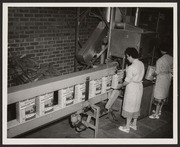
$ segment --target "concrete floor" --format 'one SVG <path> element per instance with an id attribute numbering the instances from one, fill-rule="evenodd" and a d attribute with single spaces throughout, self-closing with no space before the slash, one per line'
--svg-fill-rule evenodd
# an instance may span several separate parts
<path id="1" fill-rule="evenodd" d="M 113 120 L 113 118 L 112 117 L 108 117 L 107 115 L 100 117 L 99 125 L 99 129 L 97 138 L 172 138 L 173 136 L 173 123 L 172 110 L 170 110 L 168 106 L 164 106 L 163 109 L 160 119 L 149 119 L 148 117 L 142 118 L 144 119 L 139 120 L 137 125 L 138 129 L 139 130 L 135 131 L 131 129 L 129 134 L 128 132 L 128 134 L 117 129 L 121 125 L 125 125 L 125 119 L 121 117 L 119 117 L 117 121 Z M 76 132 L 75 129 L 70 126 L 69 121 L 69 117 L 65 118 L 45 126 L 20 136 L 17 138 L 93 138 L 94 136 L 94 130 L 88 128 L 84 131 L 80 133 Z"/>

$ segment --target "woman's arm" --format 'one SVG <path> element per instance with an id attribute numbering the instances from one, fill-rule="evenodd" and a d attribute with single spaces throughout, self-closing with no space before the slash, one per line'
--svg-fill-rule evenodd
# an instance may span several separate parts
<path id="1" fill-rule="evenodd" d="M 124 81 L 122 85 L 122 87 L 123 87 L 129 84 L 129 82 L 125 81 Z"/>
<path id="2" fill-rule="evenodd" d="M 119 90 L 123 87 L 124 87 L 130 83 L 126 81 L 122 82 L 124 83 L 118 85 L 117 88 L 113 89 L 115 90 Z"/>

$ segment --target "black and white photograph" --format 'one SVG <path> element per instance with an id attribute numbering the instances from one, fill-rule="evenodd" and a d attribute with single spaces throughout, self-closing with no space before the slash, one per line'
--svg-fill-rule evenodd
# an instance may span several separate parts
<path id="1" fill-rule="evenodd" d="M 178 46 L 178 2 L 149 2 L 145 3 L 131 2 L 101 2 L 94 3 L 89 2 L 61 3 L 63 2 L 49 3 L 33 3 L 28 2 L 20 3 L 9 3 L 3 2 L 2 7 L 2 80 L 3 85 L 2 90 L 2 126 L 2 144 L 8 145 L 37 144 L 101 144 L 108 145 L 112 144 L 116 145 L 121 144 L 178 144 L 178 80 L 177 76 Z"/>

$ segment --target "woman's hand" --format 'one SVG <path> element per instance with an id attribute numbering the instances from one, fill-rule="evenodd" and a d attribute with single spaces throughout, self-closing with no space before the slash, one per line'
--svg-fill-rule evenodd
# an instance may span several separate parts
<path id="1" fill-rule="evenodd" d="M 123 84 L 119 84 L 116 88 L 112 88 L 110 89 L 116 90 L 120 90 L 123 86 Z"/>
<path id="2" fill-rule="evenodd" d="M 116 88 L 120 90 L 123 86 L 123 84 L 119 84 L 117 87 L 119 88 Z"/>

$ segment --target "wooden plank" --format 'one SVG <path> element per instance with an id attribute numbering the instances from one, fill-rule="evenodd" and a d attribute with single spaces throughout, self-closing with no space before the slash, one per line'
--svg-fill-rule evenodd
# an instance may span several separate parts
<path id="1" fill-rule="evenodd" d="M 81 83 L 85 82 L 87 77 L 90 77 L 90 80 L 97 79 L 107 75 L 114 74 L 115 70 L 115 63 L 111 63 L 99 67 L 83 71 L 73 73 L 66 75 L 56 77 L 39 81 L 22 85 L 9 88 L 8 89 L 8 105 L 14 103 L 30 98 L 36 97 L 36 96 L 51 92 L 64 88 L 75 85 Z"/>
<path id="2" fill-rule="evenodd" d="M 65 116 L 69 115 L 77 111 L 82 110 L 82 108 L 88 106 L 90 102 L 90 104 L 95 104 L 106 99 L 107 99 L 108 96 L 107 93 L 104 93 L 88 100 L 88 101 L 78 103 L 68 107 L 54 111 L 50 113 L 43 116 L 40 116 L 30 121 L 23 123 L 19 123 L 15 120 L 8 122 L 8 124 L 7 137 L 10 138 L 21 134 L 31 130 L 39 127 L 46 124 L 61 118 Z"/>

